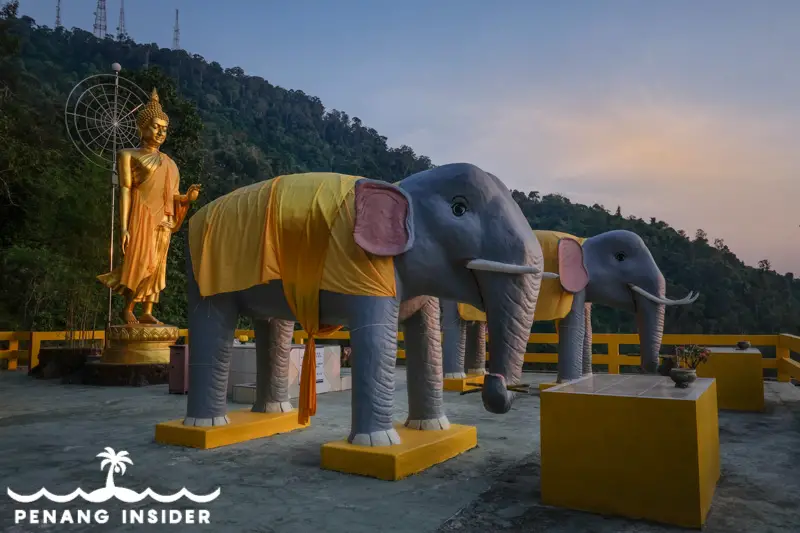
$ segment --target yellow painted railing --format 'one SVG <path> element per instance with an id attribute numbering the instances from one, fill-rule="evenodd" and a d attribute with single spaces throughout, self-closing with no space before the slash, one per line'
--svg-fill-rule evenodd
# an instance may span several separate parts
<path id="1" fill-rule="evenodd" d="M 662 341 L 664 345 L 696 344 L 710 346 L 734 346 L 738 341 L 746 340 L 756 347 L 775 347 L 776 357 L 763 357 L 762 366 L 766 369 L 776 369 L 778 381 L 787 382 L 792 378 L 800 381 L 800 363 L 791 358 L 791 352 L 800 354 L 800 337 L 786 334 L 774 335 L 719 335 L 665 334 Z M 0 332 L 0 344 L 7 342 L 9 347 L 4 350 L 0 349 L 0 360 L 8 359 L 8 369 L 15 369 L 18 362 L 25 362 L 30 369 L 37 365 L 42 342 L 69 341 L 70 332 Z M 608 373 L 619 374 L 621 366 L 637 366 L 641 363 L 638 355 L 620 355 L 620 346 L 629 345 L 638 345 L 639 339 L 637 334 L 611 334 L 595 333 L 592 339 L 594 345 L 607 345 L 607 354 L 593 354 L 593 365 L 607 365 Z M 556 363 L 558 358 L 557 353 L 526 353 L 524 359 L 526 363 Z M 551 344 L 558 345 L 558 333 L 536 333 L 530 335 L 529 345 Z M 87 331 L 85 332 L 73 332 L 72 336 L 78 341 L 103 341 L 104 331 Z M 293 336 L 293 343 L 302 344 L 307 337 L 306 332 L 297 329 Z M 325 338 L 331 340 L 349 340 L 349 332 L 342 331 Z M 236 336 L 246 335 L 250 338 L 254 337 L 254 330 L 236 330 Z M 183 328 L 179 333 L 189 344 L 189 331 Z M 29 346 L 28 350 L 20 350 L 19 342 L 26 342 Z M 405 358 L 405 350 L 398 348 L 398 358 Z M 398 332 L 398 341 L 404 341 L 403 332 Z"/>

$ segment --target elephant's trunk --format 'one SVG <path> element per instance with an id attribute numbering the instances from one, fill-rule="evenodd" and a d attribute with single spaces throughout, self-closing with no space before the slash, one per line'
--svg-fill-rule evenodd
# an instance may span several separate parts
<path id="1" fill-rule="evenodd" d="M 502 414 L 510 411 L 515 394 L 507 390 L 507 386 L 519 383 L 521 376 L 524 357 L 529 337 L 541 279 L 540 275 L 524 274 L 480 273 L 479 282 L 486 307 L 490 357 L 488 373 L 484 378 L 482 397 L 485 408 L 492 413 Z"/>
<path id="2" fill-rule="evenodd" d="M 514 393 L 507 390 L 507 382 L 505 378 L 502 374 L 489 373 L 484 376 L 484 381 L 482 393 L 482 397 L 485 408 L 490 412 L 498 414 L 503 414 L 509 411 L 514 399 Z"/>
<path id="3" fill-rule="evenodd" d="M 659 362 L 659 352 L 661 347 L 664 327 L 665 305 L 661 303 L 657 303 L 652 300 L 637 293 L 634 297 L 636 304 L 636 313 L 637 324 L 640 341 L 641 367 L 644 372 L 656 373 Z M 649 293 L 663 299 L 665 295 L 665 284 L 663 276 L 658 276 L 655 291 Z"/>

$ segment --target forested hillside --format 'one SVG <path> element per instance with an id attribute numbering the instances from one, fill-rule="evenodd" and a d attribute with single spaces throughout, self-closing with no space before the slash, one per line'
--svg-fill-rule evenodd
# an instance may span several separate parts
<path id="1" fill-rule="evenodd" d="M 123 74 L 148 90 L 156 86 L 171 120 L 170 133 L 163 150 L 175 158 L 181 170 L 182 191 L 192 182 L 205 186 L 196 207 L 238 187 L 287 172 L 334 171 L 394 181 L 431 166 L 431 161 L 408 147 L 392 148 L 378 132 L 343 112 L 326 109 L 318 98 L 272 85 L 266 80 L 188 53 L 108 38 L 100 41 L 87 31 L 41 28 L 27 17 L 17 18 L 13 1 L 0 13 L 0 330 L 27 329 L 103 328 L 107 293 L 94 276 L 107 271 L 110 194 L 108 173 L 86 163 L 69 142 L 62 118 L 68 93 L 77 82 L 88 75 L 108 72 L 113 61 L 123 64 Z M 692 307 L 667 310 L 667 332 L 744 333 L 797 332 L 800 321 L 800 283 L 771 271 L 767 262 L 759 269 L 745 267 L 719 239 L 710 245 L 701 229 L 692 239 L 659 221 L 628 218 L 599 206 L 576 205 L 561 196 L 515 191 L 514 195 L 533 227 L 560 230 L 587 237 L 612 228 L 632 229 L 648 242 L 668 281 L 668 296 L 681 297 L 692 288 L 703 294 Z M 172 241 L 167 289 L 155 311 L 159 319 L 185 327 L 184 228 Z M 592 317 L 597 332 L 636 331 L 631 316 L 598 307 Z M 542 324 L 535 328 L 546 332 L 552 325 Z"/>

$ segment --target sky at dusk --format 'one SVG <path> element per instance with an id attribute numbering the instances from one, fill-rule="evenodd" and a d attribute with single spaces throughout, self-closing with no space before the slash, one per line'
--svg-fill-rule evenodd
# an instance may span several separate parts
<path id="1" fill-rule="evenodd" d="M 767 257 L 776 271 L 800 273 L 800 101 L 800 1 L 678 0 L 537 1 L 533 0 L 406 0 L 399 2 L 364 0 L 226 0 L 127 0 L 126 27 L 134 41 L 171 47 L 175 8 L 180 9 L 181 48 L 227 67 L 238 66 L 277 85 L 319 97 L 328 109 L 341 109 L 386 136 L 391 147 L 406 144 L 438 163 L 469 161 L 497 175 L 511 188 L 563 194 L 578 203 L 598 204 L 646 219 L 655 217 L 691 234 L 703 227 L 710 239 L 721 238 L 749 266 Z M 62 0 L 62 25 L 92 30 L 96 0 Z M 20 0 L 20 11 L 41 25 L 54 26 L 56 0 Z M 117 26 L 120 0 L 107 0 L 109 31 Z"/>

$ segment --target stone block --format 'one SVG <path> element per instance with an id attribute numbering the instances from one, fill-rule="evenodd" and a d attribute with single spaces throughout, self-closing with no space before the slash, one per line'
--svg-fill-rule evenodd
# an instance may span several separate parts
<path id="1" fill-rule="evenodd" d="M 714 379 L 699 378 L 687 389 L 676 388 L 670 378 L 661 376 L 597 374 L 541 390 L 541 489 L 543 504 L 603 514 L 650 520 L 684 527 L 701 528 L 709 511 L 720 474 L 719 434 L 716 384 Z"/>
<path id="2" fill-rule="evenodd" d="M 745 350 L 738 350 L 734 347 L 710 347 L 711 354 L 708 361 L 698 366 L 696 372 L 698 377 L 716 378 L 718 409 L 761 412 L 764 408 L 764 385 L 762 355 L 758 349 L 752 348 Z"/>

